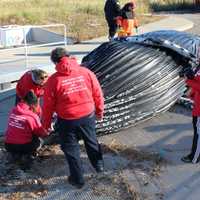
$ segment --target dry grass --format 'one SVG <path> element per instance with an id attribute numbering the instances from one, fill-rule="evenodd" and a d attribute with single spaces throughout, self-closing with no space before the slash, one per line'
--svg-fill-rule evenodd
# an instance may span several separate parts
<path id="1" fill-rule="evenodd" d="M 93 177 L 89 181 L 89 183 L 93 192 L 96 196 L 102 196 L 102 194 L 109 196 L 116 200 L 126 199 L 127 200 L 138 200 L 138 195 L 136 189 L 133 187 L 130 189 L 123 177 L 120 173 L 115 173 L 117 174 L 103 174 Z"/>
<path id="2" fill-rule="evenodd" d="M 0 0 L 0 25 L 16 24 L 20 25 L 31 24 L 42 24 L 61 23 L 66 24 L 67 28 L 68 36 L 72 36 L 78 40 L 83 40 L 105 35 L 107 34 L 107 25 L 104 16 L 104 12 L 103 10 L 105 1 L 101 0 L 92 0 L 94 1 L 86 0 L 41 0 L 43 1 L 37 0 Z M 137 13 L 141 14 L 149 12 L 148 1 L 143 0 L 139 1 L 138 0 Z M 151 17 L 139 17 L 140 24 L 144 24 L 152 20 L 157 20 L 157 18 Z M 127 0 L 120 0 L 122 6 Z"/>
<path id="3" fill-rule="evenodd" d="M 156 152 L 150 152 L 134 149 L 136 148 L 131 148 L 126 146 L 115 140 L 114 140 L 108 145 L 104 145 L 103 143 L 102 148 L 104 153 L 111 153 L 120 156 L 129 160 L 129 163 L 127 167 L 130 170 L 134 173 L 135 170 L 139 169 L 145 171 L 149 176 L 154 177 L 159 177 L 163 166 L 166 166 L 167 162 L 167 161 Z"/>
<path id="4" fill-rule="evenodd" d="M 112 154 L 113 156 L 117 156 L 122 157 L 128 160 L 129 164 L 123 168 L 118 167 L 120 168 L 112 172 L 108 172 L 104 174 L 93 177 L 89 179 L 89 182 L 92 187 L 93 191 L 96 195 L 101 194 L 108 194 L 112 197 L 117 200 L 119 199 L 134 200 L 144 199 L 144 196 L 147 195 L 141 187 L 145 187 L 150 183 L 152 179 L 159 177 L 163 166 L 167 162 L 156 153 L 147 152 L 135 149 L 136 148 L 130 148 L 114 139 L 111 143 L 106 145 L 102 143 L 102 149 L 104 154 Z M 136 177 L 135 181 L 130 181 L 129 176 Z M 163 194 L 156 194 L 161 196 Z"/>
<path id="5" fill-rule="evenodd" d="M 44 147 L 40 153 L 40 159 L 39 157 L 36 163 L 35 161 L 30 171 L 26 172 L 20 169 L 18 165 L 12 163 L 8 163 L 7 155 L 4 151 L 0 151 L 0 158 L 2 161 L 0 164 L 0 188 L 9 192 L 1 192 L 0 196 L 0 200 L 11 200 L 30 199 L 34 199 L 45 196 L 47 193 L 47 187 L 49 179 L 53 177 L 57 177 L 58 174 L 56 169 L 60 169 L 61 167 L 65 166 L 65 159 L 61 152 L 61 151 L 58 145 L 53 145 L 48 147 Z"/>
<path id="6" fill-rule="evenodd" d="M 114 140 L 108 145 L 102 145 L 105 157 L 107 153 L 111 159 L 109 164 L 110 166 L 118 156 L 119 160 L 122 156 L 127 161 L 124 167 L 119 166 L 113 170 L 109 170 L 102 174 L 92 174 L 86 177 L 88 183 L 93 192 L 98 196 L 107 195 L 112 197 L 116 200 L 126 199 L 127 200 L 138 200 L 141 195 L 140 190 L 135 184 L 135 182 L 131 182 L 127 179 L 131 176 L 138 176 L 141 182 L 141 187 L 148 185 L 152 178 L 157 178 L 160 174 L 162 166 L 164 162 L 159 156 L 158 154 L 141 151 L 139 151 L 133 148 L 129 148 L 115 140 Z M 45 146 L 41 152 L 40 150 L 41 161 L 34 162 L 34 164 L 31 170 L 25 173 L 17 168 L 15 165 L 6 165 L 6 154 L 2 151 L 0 153 L 0 157 L 2 161 L 0 165 L 0 187 L 2 191 L 4 189 L 10 191 L 7 193 L 2 193 L 5 198 L 9 200 L 28 199 L 34 199 L 46 196 L 51 187 L 48 187 L 53 183 L 57 183 L 59 178 L 64 177 L 64 182 L 60 182 L 60 184 L 67 184 L 66 180 L 66 171 L 65 167 L 66 163 L 64 156 L 58 145 Z M 112 162 L 112 157 L 115 158 Z"/>
<path id="7" fill-rule="evenodd" d="M 107 153 L 111 152 L 124 157 L 128 159 L 128 160 L 135 161 L 139 161 L 137 162 L 144 161 L 152 161 L 156 163 L 156 164 L 163 163 L 164 161 L 159 155 L 158 153 L 147 152 L 143 151 L 128 147 L 127 146 L 122 144 L 115 140 L 111 140 L 113 141 L 108 145 L 102 145 L 103 151 L 103 152 Z"/>
<path id="8" fill-rule="evenodd" d="M 0 0 L 0 25 L 16 24 L 20 25 L 31 24 L 35 24 L 39 25 L 44 24 L 61 23 L 67 25 L 67 30 L 68 36 L 75 38 L 77 41 L 89 39 L 96 37 L 102 36 L 107 34 L 107 25 L 104 16 L 104 12 L 103 10 L 105 1 L 101 0 L 50 0 L 52 1 L 46 0 Z M 139 22 L 141 25 L 153 21 L 160 19 L 159 17 L 149 16 L 143 16 L 144 13 L 149 13 L 151 9 L 154 10 L 167 10 L 179 8 L 189 7 L 193 6 L 192 0 L 160 0 L 150 1 L 154 3 L 152 3 L 148 0 L 138 0 L 136 12 L 138 16 Z M 120 0 L 121 6 L 128 1 L 126 0 Z"/>

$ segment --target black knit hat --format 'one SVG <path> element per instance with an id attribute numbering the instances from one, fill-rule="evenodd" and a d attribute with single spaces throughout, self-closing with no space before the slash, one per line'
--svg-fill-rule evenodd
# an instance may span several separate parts
<path id="1" fill-rule="evenodd" d="M 28 105 L 37 105 L 38 103 L 38 99 L 36 95 L 35 95 L 33 91 L 29 91 L 23 99 Z"/>
<path id="2" fill-rule="evenodd" d="M 61 58 L 66 56 L 69 57 L 70 55 L 68 51 L 64 48 L 59 47 L 57 48 L 53 50 L 52 49 L 51 56 L 51 60 L 54 64 L 59 63 L 59 62 Z"/>

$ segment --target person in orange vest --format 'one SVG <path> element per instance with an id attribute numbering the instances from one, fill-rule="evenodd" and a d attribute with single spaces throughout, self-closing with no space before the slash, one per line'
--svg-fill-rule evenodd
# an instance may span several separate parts
<path id="1" fill-rule="evenodd" d="M 125 4 L 121 11 L 121 16 L 117 18 L 117 23 L 119 28 L 118 32 L 118 36 L 119 38 L 124 37 L 130 36 L 134 35 L 134 29 L 135 27 L 137 33 L 138 23 L 138 21 L 135 16 L 135 3 L 131 2 Z"/>

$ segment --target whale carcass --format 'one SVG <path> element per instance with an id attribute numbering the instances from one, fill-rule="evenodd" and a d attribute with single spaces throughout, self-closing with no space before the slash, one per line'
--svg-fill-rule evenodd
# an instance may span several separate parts
<path id="1" fill-rule="evenodd" d="M 82 65 L 86 66 L 95 73 L 102 87 L 105 98 L 105 112 L 104 119 L 97 123 L 97 134 L 105 134 L 115 132 L 133 125 L 141 121 L 152 117 L 169 109 L 183 94 L 185 90 L 185 84 L 183 79 L 178 75 L 189 67 L 196 71 L 199 65 L 200 51 L 200 37 L 183 32 L 171 31 L 156 31 L 149 33 L 126 38 L 126 40 L 109 42 L 104 43 L 83 58 Z"/>

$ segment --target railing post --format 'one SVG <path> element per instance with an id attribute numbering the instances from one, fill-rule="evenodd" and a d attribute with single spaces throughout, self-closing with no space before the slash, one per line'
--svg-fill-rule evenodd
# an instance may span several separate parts
<path id="1" fill-rule="evenodd" d="M 25 63 L 27 69 L 28 67 L 28 50 L 26 37 L 25 27 L 27 26 L 23 26 L 23 30 L 24 42 L 25 56 Z"/>
<path id="2" fill-rule="evenodd" d="M 29 57 L 29 49 L 36 47 L 42 47 L 52 45 L 59 45 L 64 43 L 65 48 L 67 45 L 67 28 L 65 24 L 52 24 L 50 25 L 34 25 L 30 26 L 30 25 L 25 26 L 21 26 L 22 30 L 23 38 L 23 42 L 20 47 L 11 48 L 7 49 L 0 49 L 0 52 L 16 50 L 17 49 L 22 49 L 20 50 L 24 51 L 24 55 L 23 60 L 25 59 L 24 63 L 26 68 L 29 68 L 29 65 L 31 61 Z M 61 39 L 59 43 L 59 41 L 42 44 L 28 44 L 27 37 L 26 38 L 27 29 L 30 29 L 36 27 L 36 28 L 41 27 L 59 27 L 63 27 L 64 31 L 63 35 L 64 39 Z M 23 59 L 21 58 L 17 59 L 9 60 L 7 60 L 4 61 L 0 60 L 0 64 L 8 62 L 15 62 Z"/>
<path id="3" fill-rule="evenodd" d="M 67 36 L 66 25 L 64 23 L 64 45 L 66 49 L 67 43 Z"/>

